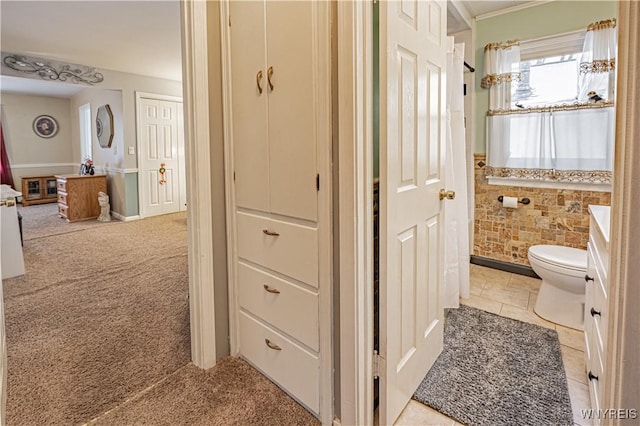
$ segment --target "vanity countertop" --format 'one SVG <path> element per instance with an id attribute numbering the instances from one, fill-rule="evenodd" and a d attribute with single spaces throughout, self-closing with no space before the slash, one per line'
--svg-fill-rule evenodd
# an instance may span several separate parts
<path id="1" fill-rule="evenodd" d="M 592 216 L 595 220 L 596 226 L 597 224 L 598 231 L 603 238 L 608 248 L 609 243 L 610 225 L 610 206 L 596 205 L 589 205 L 589 211 Z"/>

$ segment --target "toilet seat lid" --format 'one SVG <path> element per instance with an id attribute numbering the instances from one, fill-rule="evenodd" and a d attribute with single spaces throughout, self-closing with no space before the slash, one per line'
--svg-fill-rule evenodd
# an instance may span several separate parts
<path id="1" fill-rule="evenodd" d="M 569 247 L 553 245 L 537 245 L 529 248 L 529 254 L 539 260 L 545 262 L 567 268 L 582 270 L 586 270 L 587 264 L 587 254 L 586 250 Z"/>

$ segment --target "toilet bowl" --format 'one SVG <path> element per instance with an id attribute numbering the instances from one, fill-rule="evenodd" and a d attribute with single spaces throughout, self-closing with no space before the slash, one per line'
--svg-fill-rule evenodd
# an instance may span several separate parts
<path id="1" fill-rule="evenodd" d="M 554 245 L 536 245 L 530 247 L 528 251 L 528 258 L 532 268 L 542 279 L 534 310 L 537 315 L 549 321 L 575 329 L 583 330 L 584 321 L 585 283 L 584 279 L 587 266 L 587 254 L 586 250 Z"/>

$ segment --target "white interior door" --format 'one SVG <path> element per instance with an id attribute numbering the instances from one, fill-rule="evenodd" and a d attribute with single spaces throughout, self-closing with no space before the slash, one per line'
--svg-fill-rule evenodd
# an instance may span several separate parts
<path id="1" fill-rule="evenodd" d="M 179 109 L 183 106 L 179 102 L 140 97 L 138 101 L 138 120 L 139 166 L 140 212 L 142 217 L 147 217 L 181 211 L 180 177 L 184 168 L 184 157 L 179 156 L 183 143 L 183 134 L 179 131 L 180 125 Z"/>
<path id="2" fill-rule="evenodd" d="M 440 301 L 440 289 L 443 273 L 441 204 L 439 192 L 443 184 L 442 170 L 445 142 L 446 1 L 380 2 L 380 153 L 380 348 L 382 363 L 380 378 L 380 424 L 393 424 L 442 350 L 443 342 L 443 311 Z"/>

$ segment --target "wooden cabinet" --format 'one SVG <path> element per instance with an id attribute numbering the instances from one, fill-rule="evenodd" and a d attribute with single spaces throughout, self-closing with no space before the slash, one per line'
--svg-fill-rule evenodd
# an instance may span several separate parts
<path id="1" fill-rule="evenodd" d="M 245 358 L 323 421 L 330 422 L 331 396 L 331 323 L 330 198 L 331 90 L 330 67 L 330 2 L 229 2 L 230 21 L 228 58 L 231 72 L 229 113 L 232 133 L 233 175 L 229 185 L 234 194 L 234 204 L 228 217 L 235 267 L 231 291 L 236 295 L 231 317 L 236 334 L 232 340 L 232 350 Z"/>
<path id="2" fill-rule="evenodd" d="M 57 202 L 56 179 L 54 176 L 38 176 L 36 177 L 22 177 L 22 206 L 28 206 L 34 204 Z"/>
<path id="3" fill-rule="evenodd" d="M 607 328 L 609 319 L 608 298 L 609 289 L 608 282 L 609 240 L 609 223 L 610 207 L 591 205 L 589 209 L 590 215 L 590 228 L 589 232 L 587 273 L 585 277 L 586 284 L 584 329 L 585 335 L 585 358 L 590 394 L 591 406 L 594 410 L 605 409 L 602 402 L 605 380 L 605 359 L 607 348 Z M 598 418 L 594 416 L 594 424 L 599 424 Z"/>
<path id="4" fill-rule="evenodd" d="M 98 217 L 100 213 L 100 206 L 98 202 L 98 192 L 107 192 L 106 175 L 56 175 L 58 210 L 59 216 L 66 219 L 71 222 L 94 219 Z"/>

